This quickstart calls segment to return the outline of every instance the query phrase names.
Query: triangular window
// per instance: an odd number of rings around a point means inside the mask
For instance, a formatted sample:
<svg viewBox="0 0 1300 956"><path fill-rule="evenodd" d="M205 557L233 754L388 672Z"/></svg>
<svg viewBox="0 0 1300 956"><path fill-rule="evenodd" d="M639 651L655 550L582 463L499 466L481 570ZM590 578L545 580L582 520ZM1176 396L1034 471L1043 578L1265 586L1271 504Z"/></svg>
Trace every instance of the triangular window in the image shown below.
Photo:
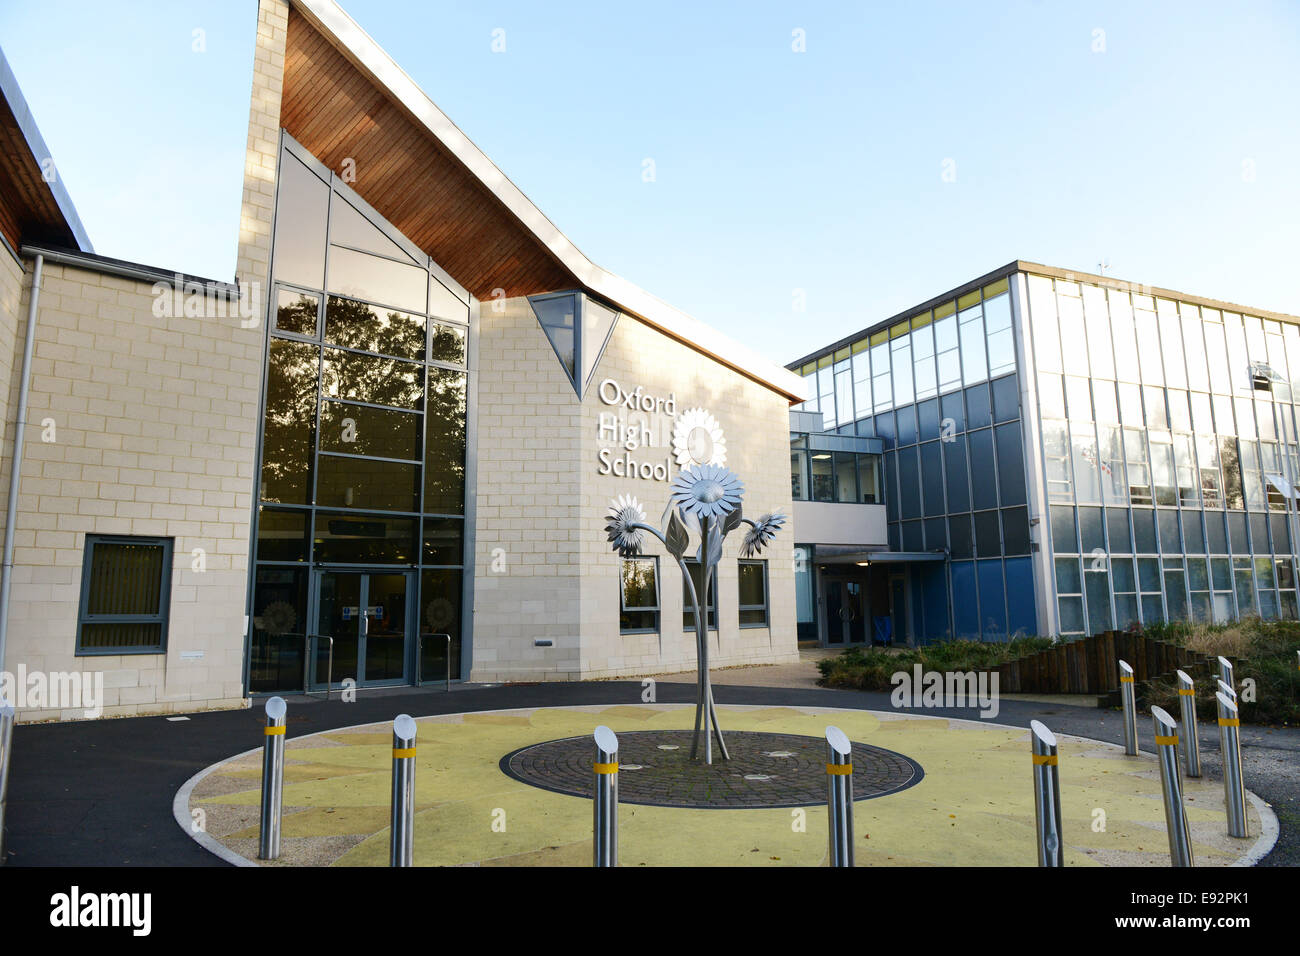
<svg viewBox="0 0 1300 956"><path fill-rule="evenodd" d="M529 301L563 368L579 399L583 397L611 335L619 315L616 311L578 292L567 292L533 296Z"/></svg>

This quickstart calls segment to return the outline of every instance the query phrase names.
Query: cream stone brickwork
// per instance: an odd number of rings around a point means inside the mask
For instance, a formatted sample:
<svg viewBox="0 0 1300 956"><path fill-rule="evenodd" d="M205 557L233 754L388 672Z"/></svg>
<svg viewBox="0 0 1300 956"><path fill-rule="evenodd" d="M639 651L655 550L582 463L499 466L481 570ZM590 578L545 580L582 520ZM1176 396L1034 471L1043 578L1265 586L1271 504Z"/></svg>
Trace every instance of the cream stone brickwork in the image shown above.
<svg viewBox="0 0 1300 956"><path fill-rule="evenodd" d="M259 0L253 76L236 272L241 285L250 284L257 290L268 289L272 222L274 209L285 48L287 38L288 4L283 0Z"/></svg>
<svg viewBox="0 0 1300 956"><path fill-rule="evenodd" d="M0 248L0 355L13 357L11 363L0 362L0 396L6 401L5 414L0 419L0 448L4 448L4 459L0 467L0 479L7 487L10 464L7 445L11 418L16 412L18 398L17 377L21 369L21 353L17 352L18 330L25 324L26 308L23 291L29 279L24 272L32 267L30 262L20 262L6 247ZM4 511L0 509L0 531L4 522Z"/></svg>
<svg viewBox="0 0 1300 956"><path fill-rule="evenodd" d="M786 399L627 315L620 318L584 401L580 404L526 298L506 300L500 313L485 304L481 312L478 385L478 515L476 529L473 680L588 678L679 671L695 664L694 635L682 629L683 581L677 563L651 538L645 553L659 556L660 633L622 636L619 632L619 558L607 544L604 518L610 498L629 493L641 500L651 524L658 525L670 488L665 481L599 475L600 415L621 411L600 401L598 383L607 378L661 397L675 396L677 414L700 405L712 413L725 431L728 465L745 481L745 506L751 518L772 510L791 514ZM769 628L739 628L737 560L742 532L729 537L718 573L718 631L711 634L711 665L796 661L792 528L788 524L768 551ZM631 452L635 459L661 462L671 454L670 416L652 416L656 445ZM496 548L505 549L505 571L492 571ZM536 638L551 638L553 647L535 647Z"/></svg>
<svg viewBox="0 0 1300 956"><path fill-rule="evenodd" d="M234 313L227 319L155 313L156 297L151 283L46 262L40 294L18 515L7 667L50 672L105 672L104 715L116 716L242 706L243 635L256 416L261 370L261 329L242 329L236 305L204 299L210 315L220 308ZM77 657L75 651L86 534L118 534L175 538L167 653ZM78 710L22 710L22 720L76 719L85 715ZM202 549L203 570L195 570L196 549ZM182 653L202 651L201 659L182 659Z"/></svg>

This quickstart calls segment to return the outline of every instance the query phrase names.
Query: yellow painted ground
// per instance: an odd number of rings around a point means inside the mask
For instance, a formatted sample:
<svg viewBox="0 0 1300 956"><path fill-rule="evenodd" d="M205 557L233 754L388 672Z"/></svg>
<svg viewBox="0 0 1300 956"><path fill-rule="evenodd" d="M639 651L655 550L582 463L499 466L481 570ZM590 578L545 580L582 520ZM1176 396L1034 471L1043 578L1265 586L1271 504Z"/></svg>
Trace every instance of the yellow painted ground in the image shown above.
<svg viewBox="0 0 1300 956"><path fill-rule="evenodd" d="M975 722L811 708L724 707L718 709L723 730L777 731L818 737L833 723L855 740L904 753L925 769L922 783L896 794L855 803L857 865L1032 865L1036 864L1032 781L1028 732ZM419 721L414 858L417 865L591 865L591 800L540 790L507 777L498 767L501 756L532 743L589 733L602 722L617 731L691 728L693 706L648 704L602 707L545 708L424 718ZM390 729L383 723L288 741L283 803L284 864L386 866L389 852ZM1128 758L1119 747L1060 736L1060 771L1067 865L1170 865L1157 767L1151 756ZM620 809L620 865L825 865L827 855L826 808L697 810L623 805ZM193 789L190 806L203 809L209 834L248 859L257 857L260 754L220 763ZM1255 842L1226 837L1221 785L1184 780L1197 866L1230 865ZM1248 808L1252 835L1261 831L1254 806Z"/></svg>

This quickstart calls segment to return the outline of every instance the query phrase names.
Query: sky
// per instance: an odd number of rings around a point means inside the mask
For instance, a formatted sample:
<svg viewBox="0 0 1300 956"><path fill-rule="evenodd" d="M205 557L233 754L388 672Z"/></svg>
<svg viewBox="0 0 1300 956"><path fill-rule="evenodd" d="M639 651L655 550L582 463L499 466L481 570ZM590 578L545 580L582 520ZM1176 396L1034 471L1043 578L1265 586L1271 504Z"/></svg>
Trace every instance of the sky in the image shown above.
<svg viewBox="0 0 1300 956"><path fill-rule="evenodd" d="M1000 0L993 2L664 2L653 4L343 0L343 7L452 119L590 259L783 364L1018 258L1129 280L1300 315L1300 4L1290 1L1241 3ZM89 2L0 0L0 42L98 253L222 280L234 275L256 12L255 0Z"/></svg>

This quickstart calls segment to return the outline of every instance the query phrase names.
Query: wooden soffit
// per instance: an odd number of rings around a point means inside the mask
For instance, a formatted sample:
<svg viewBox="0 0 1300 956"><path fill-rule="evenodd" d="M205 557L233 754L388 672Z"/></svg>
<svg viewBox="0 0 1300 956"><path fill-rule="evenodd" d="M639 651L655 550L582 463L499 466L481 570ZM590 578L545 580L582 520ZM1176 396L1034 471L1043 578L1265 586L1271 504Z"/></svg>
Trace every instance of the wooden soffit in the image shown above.
<svg viewBox="0 0 1300 956"><path fill-rule="evenodd" d="M291 4L286 44L281 126L324 164L338 173L351 166L357 178L347 184L476 297L489 300L499 288L510 298L573 287L578 281L538 239L434 136Z"/></svg>

